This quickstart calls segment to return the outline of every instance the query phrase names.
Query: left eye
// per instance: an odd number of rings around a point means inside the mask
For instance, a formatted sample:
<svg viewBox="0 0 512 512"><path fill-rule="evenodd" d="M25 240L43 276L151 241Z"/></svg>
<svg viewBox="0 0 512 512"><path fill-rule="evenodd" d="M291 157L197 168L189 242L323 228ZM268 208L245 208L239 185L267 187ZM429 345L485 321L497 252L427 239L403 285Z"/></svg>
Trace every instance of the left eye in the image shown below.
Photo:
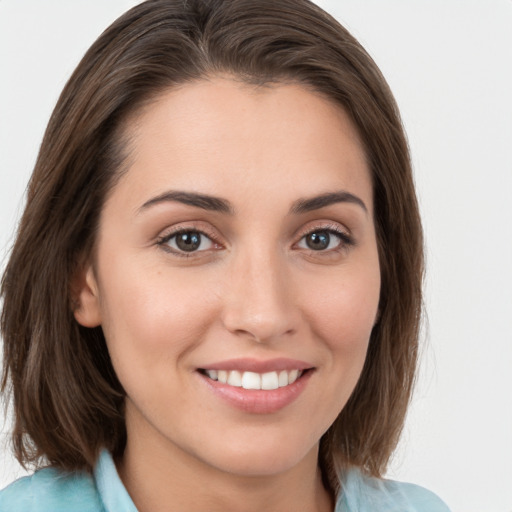
<svg viewBox="0 0 512 512"><path fill-rule="evenodd" d="M318 230L309 233L300 240L298 245L300 248L309 249L315 251L325 251L337 248L345 242L343 235L331 230Z"/></svg>
<svg viewBox="0 0 512 512"><path fill-rule="evenodd" d="M172 250L176 252L184 252L189 253L207 250L212 248L214 244L211 239L204 234L198 231L188 230L190 231L182 231L172 235L161 241L162 245L167 245Z"/></svg>

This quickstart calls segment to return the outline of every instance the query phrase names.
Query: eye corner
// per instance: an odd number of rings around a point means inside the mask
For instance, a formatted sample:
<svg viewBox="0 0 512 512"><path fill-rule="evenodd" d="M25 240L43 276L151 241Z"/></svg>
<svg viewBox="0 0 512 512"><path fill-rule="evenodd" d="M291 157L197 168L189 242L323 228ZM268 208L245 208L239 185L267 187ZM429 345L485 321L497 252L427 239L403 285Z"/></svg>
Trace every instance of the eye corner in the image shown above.
<svg viewBox="0 0 512 512"><path fill-rule="evenodd" d="M301 249L307 250L313 254L324 255L346 251L357 244L352 234L348 231L335 224L327 224L313 227L302 232L299 240L296 245Z"/></svg>
<svg viewBox="0 0 512 512"><path fill-rule="evenodd" d="M217 239L216 235L201 227L189 226L178 226L164 232L156 238L155 245L166 253L177 257L188 258L198 258L204 256L208 253L225 248Z"/></svg>

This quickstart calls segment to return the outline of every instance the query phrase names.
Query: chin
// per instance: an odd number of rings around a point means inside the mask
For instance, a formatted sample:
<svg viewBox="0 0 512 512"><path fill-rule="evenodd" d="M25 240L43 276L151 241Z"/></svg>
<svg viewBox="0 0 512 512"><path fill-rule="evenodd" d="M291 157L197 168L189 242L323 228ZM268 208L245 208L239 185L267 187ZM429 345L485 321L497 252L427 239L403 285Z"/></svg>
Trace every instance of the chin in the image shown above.
<svg viewBox="0 0 512 512"><path fill-rule="evenodd" d="M318 442L305 452L303 445L287 444L277 439L269 442L259 441L249 446L245 444L241 446L233 444L221 450L216 454L211 453L206 459L204 452L202 456L203 460L213 467L227 473L250 477L265 477L285 473L304 464L317 464L318 452Z"/></svg>

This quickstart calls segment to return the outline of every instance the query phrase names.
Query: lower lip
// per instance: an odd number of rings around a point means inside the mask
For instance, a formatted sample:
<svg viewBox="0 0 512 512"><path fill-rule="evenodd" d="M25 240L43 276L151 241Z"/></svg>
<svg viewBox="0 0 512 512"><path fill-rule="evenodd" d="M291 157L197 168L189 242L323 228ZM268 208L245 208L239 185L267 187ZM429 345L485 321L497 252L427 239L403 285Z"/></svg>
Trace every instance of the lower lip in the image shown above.
<svg viewBox="0 0 512 512"><path fill-rule="evenodd" d="M247 390L243 388L231 386L209 378L205 375L198 373L211 391L231 405L245 412L257 414L268 414L276 412L286 407L296 400L305 388L314 370L308 370L292 384L273 390Z"/></svg>

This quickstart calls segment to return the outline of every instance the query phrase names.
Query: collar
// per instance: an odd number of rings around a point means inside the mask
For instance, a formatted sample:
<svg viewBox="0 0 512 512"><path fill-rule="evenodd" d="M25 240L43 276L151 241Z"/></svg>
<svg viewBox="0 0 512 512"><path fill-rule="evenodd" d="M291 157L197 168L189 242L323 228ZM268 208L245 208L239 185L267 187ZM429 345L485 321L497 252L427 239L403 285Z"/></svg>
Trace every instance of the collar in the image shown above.
<svg viewBox="0 0 512 512"><path fill-rule="evenodd" d="M98 461L94 470L94 477L96 486L105 510L105 512L138 512L120 478L111 455L107 450L103 450L100 454Z"/></svg>

